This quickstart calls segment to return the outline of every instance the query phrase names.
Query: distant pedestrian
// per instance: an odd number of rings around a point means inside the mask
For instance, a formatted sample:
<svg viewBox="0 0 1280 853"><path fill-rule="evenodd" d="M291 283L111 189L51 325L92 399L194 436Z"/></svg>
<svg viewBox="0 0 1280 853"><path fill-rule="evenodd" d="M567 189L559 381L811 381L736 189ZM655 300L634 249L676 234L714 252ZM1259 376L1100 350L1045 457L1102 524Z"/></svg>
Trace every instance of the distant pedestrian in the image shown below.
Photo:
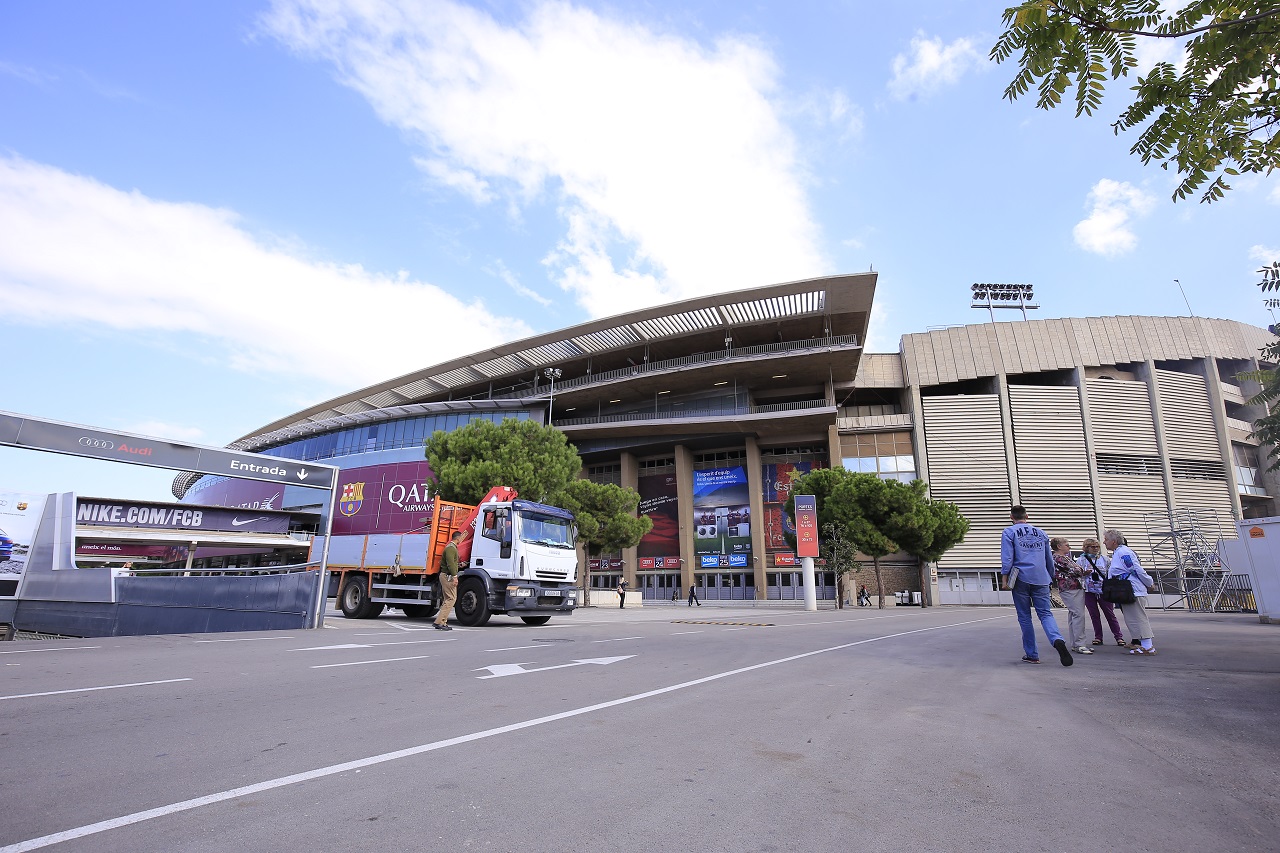
<svg viewBox="0 0 1280 853"><path fill-rule="evenodd" d="M689 591L688 602L688 606L692 606L695 604L700 607L701 603L696 594L696 583L691 583Z"/></svg>
<svg viewBox="0 0 1280 853"><path fill-rule="evenodd" d="M1102 582L1108 575L1110 563L1106 555L1101 553L1101 546L1097 539L1087 537L1082 544L1083 552L1076 562L1087 571L1084 581L1085 589L1085 604L1091 619L1094 637L1092 645L1103 645L1100 609L1105 617L1117 645L1122 647L1126 646L1122 631L1114 611L1114 605L1102 598Z"/></svg>
<svg viewBox="0 0 1280 853"><path fill-rule="evenodd" d="M1001 541L1002 585L1012 591L1016 612L1021 630L1024 652L1023 661L1040 664L1031 612L1033 607L1049 640L1058 653L1063 666L1071 666L1074 661L1050 609L1049 585L1054 576L1055 570L1048 537L1042 530L1030 524L1024 507L1015 504L1010 511L1011 525L1003 530ZM1013 583L1009 584L1010 574L1016 572Z"/></svg>
<svg viewBox="0 0 1280 853"><path fill-rule="evenodd" d="M1154 580L1142 567L1136 554L1126 545L1124 535L1118 530L1112 529L1104 533L1104 544L1111 551L1109 577L1119 577L1127 579L1132 586L1135 598L1133 603L1120 605L1131 643L1137 642L1138 646L1129 651L1134 655L1155 655L1154 636L1147 612L1146 601L1149 588L1154 585Z"/></svg>
<svg viewBox="0 0 1280 853"><path fill-rule="evenodd" d="M628 583L624 577L619 582L617 589L619 596L619 604L620 608L625 608L625 604L626 592L628 587Z"/></svg>
<svg viewBox="0 0 1280 853"><path fill-rule="evenodd" d="M452 630L447 621L456 601L457 593L457 578L459 571L459 559L458 544L463 536L462 531L455 531L443 553L438 576L442 600L434 624L434 629L447 631Z"/></svg>
<svg viewBox="0 0 1280 853"><path fill-rule="evenodd" d="M1087 571L1079 566L1071 556L1069 541L1061 537L1054 537L1050 541L1055 566L1056 578L1059 592L1069 613L1068 622L1069 646L1073 652L1081 654L1093 654L1092 650L1084 645L1085 631L1085 595L1083 583Z"/></svg>
<svg viewBox="0 0 1280 853"><path fill-rule="evenodd" d="M858 606L871 606L871 601L867 589L865 585L860 585L857 596Z"/></svg>
<svg viewBox="0 0 1280 853"><path fill-rule="evenodd" d="M680 598L679 592L679 588L675 587L672 592L671 601L675 602Z"/></svg>

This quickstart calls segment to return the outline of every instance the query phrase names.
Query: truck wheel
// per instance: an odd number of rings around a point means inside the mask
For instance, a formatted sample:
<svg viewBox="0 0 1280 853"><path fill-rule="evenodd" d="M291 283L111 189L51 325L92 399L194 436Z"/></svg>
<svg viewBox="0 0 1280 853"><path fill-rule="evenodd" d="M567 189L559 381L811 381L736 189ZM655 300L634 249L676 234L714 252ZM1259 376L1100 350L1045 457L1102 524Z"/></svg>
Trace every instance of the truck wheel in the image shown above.
<svg viewBox="0 0 1280 853"><path fill-rule="evenodd" d="M355 575L347 578L339 596L340 609L347 618L362 619L374 618L382 612L384 605L372 603L369 599L367 578L360 575Z"/></svg>
<svg viewBox="0 0 1280 853"><path fill-rule="evenodd" d="M469 627L475 627L483 625L488 622L491 614L489 608L486 590L483 582L477 578L466 578L461 582L455 608L455 612L460 624Z"/></svg>
<svg viewBox="0 0 1280 853"><path fill-rule="evenodd" d="M541 615L539 616L524 616L520 617L525 624L532 626L539 626L547 624L552 616L548 615Z"/></svg>
<svg viewBox="0 0 1280 853"><path fill-rule="evenodd" d="M401 607L407 617L416 619L423 618L430 618L436 615L438 607L434 605L420 604L406 604Z"/></svg>

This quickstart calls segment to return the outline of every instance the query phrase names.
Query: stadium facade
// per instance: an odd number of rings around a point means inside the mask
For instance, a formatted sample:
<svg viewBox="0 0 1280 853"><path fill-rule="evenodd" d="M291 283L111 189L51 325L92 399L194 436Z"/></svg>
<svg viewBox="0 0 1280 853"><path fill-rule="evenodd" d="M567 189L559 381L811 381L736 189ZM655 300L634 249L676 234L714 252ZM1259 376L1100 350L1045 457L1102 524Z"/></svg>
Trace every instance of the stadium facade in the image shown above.
<svg viewBox="0 0 1280 853"><path fill-rule="evenodd" d="M973 525L965 541L926 571L910 560L888 561L885 589L920 591L933 603L971 600L994 588L1001 531L1011 503L1023 503L1050 533L1079 541L1110 527L1127 531L1140 553L1148 514L1181 507L1209 513L1232 536L1231 518L1273 516L1280 484L1264 470L1265 451L1250 435L1250 422L1263 412L1246 403L1257 387L1235 377L1258 368L1257 353L1271 338L1266 330L1234 321L1188 317L1112 317L991 322L904 335L898 353L863 353L877 277L871 273L820 278L702 297L595 321L486 350L371 386L288 416L236 441L230 447L340 466L345 510L335 518L335 536L421 531L430 513L429 472L421 444L434 429L454 429L474 419L526 418L552 423L567 434L584 460L583 476L636 489L655 529L636 547L592 566L590 585L610 589L622 575L648 599L683 597L692 584L707 599L781 599L802 597L797 559L783 538L789 524L781 509L793 480L814 468L837 466L903 480L925 479L933 497L954 501ZM301 495L235 480L183 475L174 482L177 497L210 505L305 509ZM819 596L834 597L834 577L819 572Z"/></svg>

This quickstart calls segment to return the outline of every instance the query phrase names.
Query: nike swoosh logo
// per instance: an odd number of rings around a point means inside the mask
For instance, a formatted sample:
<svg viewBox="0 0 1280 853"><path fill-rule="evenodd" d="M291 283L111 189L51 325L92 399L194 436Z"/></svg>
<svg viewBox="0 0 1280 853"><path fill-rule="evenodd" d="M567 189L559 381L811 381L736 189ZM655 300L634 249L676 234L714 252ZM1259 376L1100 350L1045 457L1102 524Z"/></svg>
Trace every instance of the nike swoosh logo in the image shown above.
<svg viewBox="0 0 1280 853"><path fill-rule="evenodd" d="M258 518L253 518L242 520L238 518L233 519L231 523L234 526L241 526L260 520L266 519L268 517L256 517Z"/></svg>

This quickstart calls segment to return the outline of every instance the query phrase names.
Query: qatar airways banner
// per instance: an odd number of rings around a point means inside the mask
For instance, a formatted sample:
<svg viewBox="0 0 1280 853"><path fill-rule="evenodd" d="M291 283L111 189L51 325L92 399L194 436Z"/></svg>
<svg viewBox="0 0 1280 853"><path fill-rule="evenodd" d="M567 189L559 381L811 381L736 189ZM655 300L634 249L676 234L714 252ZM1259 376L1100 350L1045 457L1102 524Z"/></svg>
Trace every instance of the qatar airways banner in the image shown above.
<svg viewBox="0 0 1280 853"><path fill-rule="evenodd" d="M675 473L644 476L638 477L637 490L640 495L639 514L647 516L653 521L653 528L638 542L637 553L640 569L679 568L679 531L678 498Z"/></svg>
<svg viewBox="0 0 1280 853"><path fill-rule="evenodd" d="M431 484L433 478L429 463L424 460L345 469L339 472L337 483L337 512L334 516L332 532L336 535L398 534L428 531L433 512Z"/></svg>

